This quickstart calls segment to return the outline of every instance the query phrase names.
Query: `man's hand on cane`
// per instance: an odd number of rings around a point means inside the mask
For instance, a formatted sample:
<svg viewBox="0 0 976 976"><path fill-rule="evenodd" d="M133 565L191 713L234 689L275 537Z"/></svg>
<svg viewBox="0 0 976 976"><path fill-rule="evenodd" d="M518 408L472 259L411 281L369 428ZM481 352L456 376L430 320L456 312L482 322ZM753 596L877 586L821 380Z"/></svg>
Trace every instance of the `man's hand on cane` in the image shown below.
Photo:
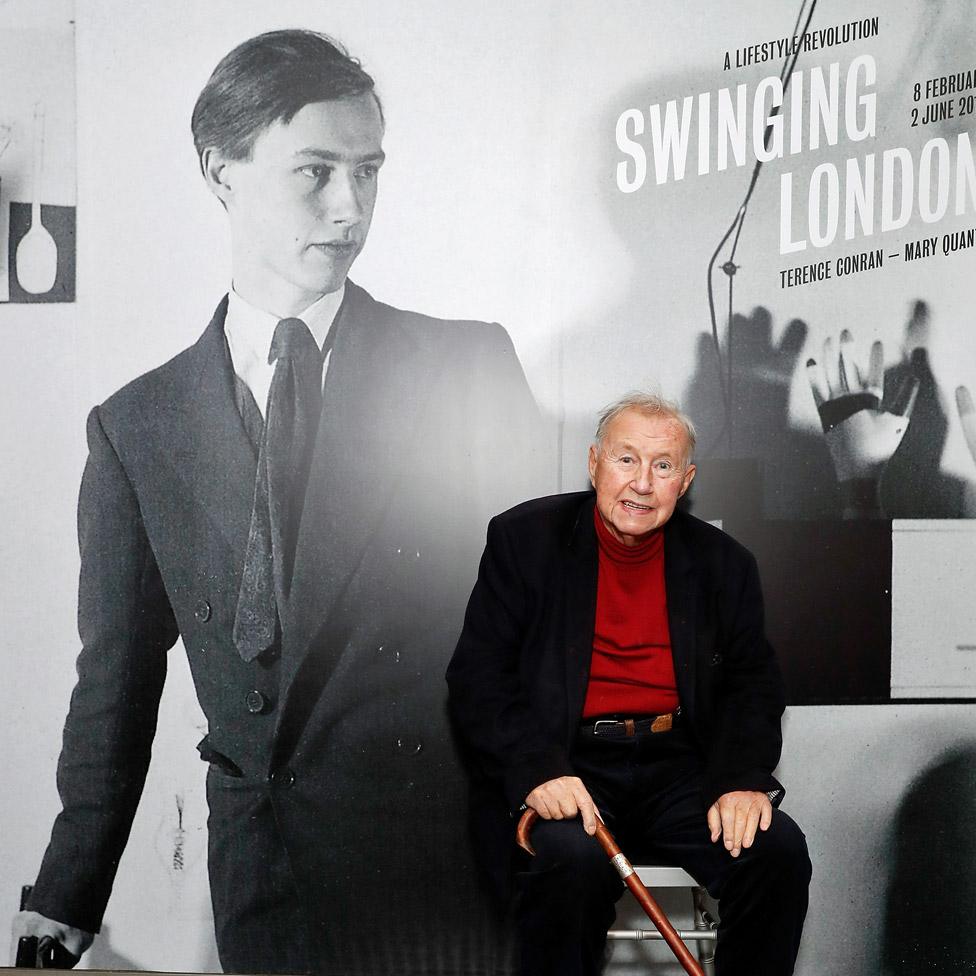
<svg viewBox="0 0 976 976"><path fill-rule="evenodd" d="M580 814L586 834L592 835L595 833L598 815L594 802L579 777L563 776L546 782L533 789L525 799L526 806L535 810L544 819L570 819Z"/></svg>

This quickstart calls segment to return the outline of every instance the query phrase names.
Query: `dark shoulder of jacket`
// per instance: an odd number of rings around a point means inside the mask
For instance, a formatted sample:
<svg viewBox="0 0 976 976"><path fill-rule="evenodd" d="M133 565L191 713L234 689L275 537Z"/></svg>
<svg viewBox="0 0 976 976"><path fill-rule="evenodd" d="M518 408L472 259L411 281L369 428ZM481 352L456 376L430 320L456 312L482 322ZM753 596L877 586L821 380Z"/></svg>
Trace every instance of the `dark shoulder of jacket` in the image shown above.
<svg viewBox="0 0 976 976"><path fill-rule="evenodd" d="M683 544L699 557L707 560L716 559L724 563L746 563L755 562L752 553L731 535L708 522L702 520L681 509L677 509L672 517L675 524L674 529L680 533Z"/></svg>
<svg viewBox="0 0 976 976"><path fill-rule="evenodd" d="M189 390L199 380L199 370L207 343L216 339L213 330L221 327L226 310L226 296L219 304L206 329L192 345L184 349L162 364L146 372L127 383L101 403L98 408L103 425L113 427L117 421L128 425L141 416L149 421L170 409L184 398Z"/></svg>
<svg viewBox="0 0 976 976"><path fill-rule="evenodd" d="M454 344L461 346L482 345L489 348L499 345L510 346L511 341L505 328L497 322L456 319L444 319L413 311L401 309L377 300L360 286L348 281L347 286L356 290L357 300L367 306L378 324L393 324L403 329L418 343L433 343L437 345Z"/></svg>
<svg viewBox="0 0 976 976"><path fill-rule="evenodd" d="M494 517L491 523L502 529L525 535L541 532L571 535L582 517L589 509L589 503L595 494L588 490L546 496L527 500Z"/></svg>

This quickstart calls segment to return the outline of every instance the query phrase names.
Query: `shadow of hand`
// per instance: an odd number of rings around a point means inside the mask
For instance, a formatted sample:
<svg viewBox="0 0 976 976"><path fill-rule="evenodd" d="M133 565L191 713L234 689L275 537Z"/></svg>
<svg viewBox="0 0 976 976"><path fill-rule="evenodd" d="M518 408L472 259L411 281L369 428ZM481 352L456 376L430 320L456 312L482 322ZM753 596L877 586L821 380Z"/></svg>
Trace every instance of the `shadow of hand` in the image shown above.
<svg viewBox="0 0 976 976"><path fill-rule="evenodd" d="M749 316L734 315L731 324L731 344L727 338L721 350L723 374L719 374L719 360L711 334L702 333L697 340L697 369L686 390L684 401L699 430L699 458L758 460L762 481L762 515L768 518L819 518L835 516L838 512L837 489L823 439L817 434L791 426L789 414L790 390L807 336L807 327L801 320L790 320L778 342L773 341L773 322L768 310L757 306ZM731 411L727 413L722 390L724 385L731 390ZM702 517L722 517L722 511L701 510ZM740 488L755 492L758 486L753 482Z"/></svg>

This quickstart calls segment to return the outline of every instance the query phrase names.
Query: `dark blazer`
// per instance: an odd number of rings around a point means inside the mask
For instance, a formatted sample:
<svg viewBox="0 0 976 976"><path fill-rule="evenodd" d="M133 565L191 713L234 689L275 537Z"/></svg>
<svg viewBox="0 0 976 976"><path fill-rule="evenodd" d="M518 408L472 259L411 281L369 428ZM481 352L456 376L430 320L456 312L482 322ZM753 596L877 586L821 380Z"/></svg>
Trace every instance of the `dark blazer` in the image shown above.
<svg viewBox="0 0 976 976"><path fill-rule="evenodd" d="M509 860L501 845L513 842L510 816L538 784L563 775L573 775L572 746L581 718L590 667L596 607L598 546L593 518L595 494L586 492L536 498L491 520L479 574L467 608L463 630L447 674L453 718L472 754L476 780L473 811L496 865ZM741 789L766 791L783 790L772 774L779 759L784 692L775 659L763 631L763 604L756 564L751 554L722 531L678 510L664 526L665 579L674 666L681 708L700 746L704 765L703 803L707 806L726 791Z"/></svg>
<svg viewBox="0 0 976 976"><path fill-rule="evenodd" d="M455 641L486 519L535 482L546 452L535 406L509 338L499 325L438 320L385 306L350 282L339 317L288 602L283 606L281 651L246 664L233 646L232 630L251 511L256 458L235 405L232 369L223 334L226 299L198 342L166 364L134 381L91 412L88 423L89 456L79 498L81 655L57 773L63 802L29 907L83 929L98 929L146 774L169 650L181 636L210 731L200 751L212 764L209 780L211 880L218 937L241 892L286 876L304 916L287 925L293 943L329 929L331 952L344 943L357 963L336 964L335 972L369 972L373 926L390 925L393 942L412 924L418 942L458 897L443 881L459 860L464 888L463 792L446 721L442 676ZM435 891L427 900L403 898L427 880ZM251 970L261 953L231 960ZM413 972L410 953L399 957L399 972Z"/></svg>

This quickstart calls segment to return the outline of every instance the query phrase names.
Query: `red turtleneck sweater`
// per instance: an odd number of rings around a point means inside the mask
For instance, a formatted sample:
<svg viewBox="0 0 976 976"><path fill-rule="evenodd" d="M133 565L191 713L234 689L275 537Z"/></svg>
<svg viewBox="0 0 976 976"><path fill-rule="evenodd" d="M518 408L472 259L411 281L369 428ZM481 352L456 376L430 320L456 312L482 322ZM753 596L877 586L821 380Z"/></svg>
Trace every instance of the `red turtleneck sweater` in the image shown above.
<svg viewBox="0 0 976 976"><path fill-rule="evenodd" d="M678 704L668 623L664 568L664 538L662 530L657 530L636 546L627 546L615 539L595 508L594 517L599 547L599 568L595 627L590 676L583 712L584 718L612 715L653 715L672 711Z"/></svg>

